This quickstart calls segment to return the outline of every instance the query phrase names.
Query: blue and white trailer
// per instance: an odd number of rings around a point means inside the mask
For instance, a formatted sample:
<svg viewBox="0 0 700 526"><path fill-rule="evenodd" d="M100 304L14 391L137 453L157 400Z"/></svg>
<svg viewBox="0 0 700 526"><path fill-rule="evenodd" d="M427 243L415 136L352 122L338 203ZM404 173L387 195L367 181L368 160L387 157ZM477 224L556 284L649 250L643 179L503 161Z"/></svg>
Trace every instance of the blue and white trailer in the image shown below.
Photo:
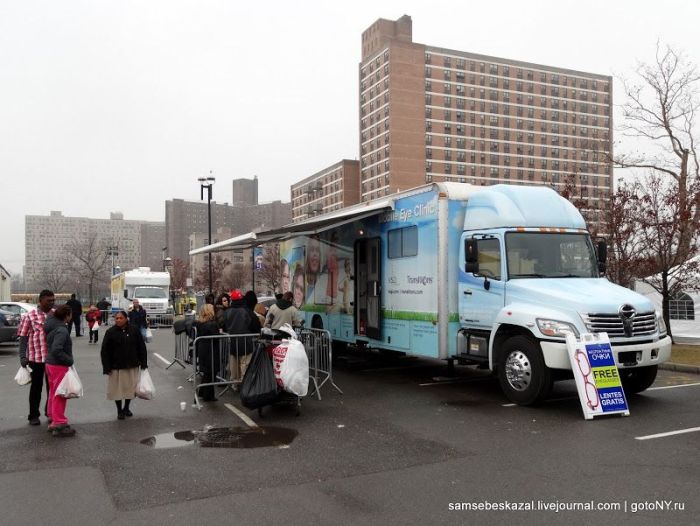
<svg viewBox="0 0 700 526"><path fill-rule="evenodd" d="M565 339L567 335L607 331L627 392L641 392L654 382L658 365L670 357L671 344L661 315L647 298L600 277L605 267L605 244L594 245L581 215L572 204L548 187L500 185L484 187L455 183L436 183L318 216L277 229L247 234L194 251L190 254L245 248L273 242L280 243L280 268L283 291L291 290L308 326L330 330L334 341L432 358L478 364L496 373L504 392L513 403L532 404L547 396L555 379L571 377Z"/></svg>

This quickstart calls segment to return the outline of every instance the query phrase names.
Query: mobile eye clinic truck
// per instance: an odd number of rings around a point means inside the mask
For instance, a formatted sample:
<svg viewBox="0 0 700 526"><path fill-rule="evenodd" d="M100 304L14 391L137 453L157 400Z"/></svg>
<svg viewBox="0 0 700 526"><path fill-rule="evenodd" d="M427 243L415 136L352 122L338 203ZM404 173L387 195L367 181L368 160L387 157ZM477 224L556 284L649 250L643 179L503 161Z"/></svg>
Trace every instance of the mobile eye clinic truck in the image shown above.
<svg viewBox="0 0 700 526"><path fill-rule="evenodd" d="M605 267L605 243L595 248L581 215L573 205L550 188L502 185L482 187L456 183L436 183L307 219L279 229L247 234L190 252L194 254L279 243L282 291L291 291L308 327L329 329L334 341L428 357L477 364L497 374L504 393L513 402L525 405L535 403L547 396L555 379L572 377L565 341L567 334L607 332L626 388L631 392L643 391L654 382L658 364L669 359L671 344L661 315L647 298L612 283L600 275Z"/></svg>

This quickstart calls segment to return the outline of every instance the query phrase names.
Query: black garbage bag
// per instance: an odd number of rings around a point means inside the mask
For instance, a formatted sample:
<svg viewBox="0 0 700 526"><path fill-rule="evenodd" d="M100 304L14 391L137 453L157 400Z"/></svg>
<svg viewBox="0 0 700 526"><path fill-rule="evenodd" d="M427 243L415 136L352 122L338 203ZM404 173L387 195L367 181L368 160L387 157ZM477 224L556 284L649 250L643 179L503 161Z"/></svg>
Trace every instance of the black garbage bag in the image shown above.
<svg viewBox="0 0 700 526"><path fill-rule="evenodd" d="M265 350L264 345L259 345L254 352L243 379L240 392L241 403L247 408L252 409L257 409L275 403L278 398L278 390L271 359Z"/></svg>

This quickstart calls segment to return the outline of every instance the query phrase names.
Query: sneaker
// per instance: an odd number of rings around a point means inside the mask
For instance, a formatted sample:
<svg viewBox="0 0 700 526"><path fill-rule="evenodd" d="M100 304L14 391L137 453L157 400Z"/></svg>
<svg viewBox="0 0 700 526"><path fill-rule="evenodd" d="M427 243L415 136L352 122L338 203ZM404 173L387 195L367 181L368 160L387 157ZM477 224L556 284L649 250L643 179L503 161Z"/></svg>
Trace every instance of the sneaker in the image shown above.
<svg viewBox="0 0 700 526"><path fill-rule="evenodd" d="M119 411L118 414L118 419L120 420L124 420L126 415L124 411Z"/></svg>
<svg viewBox="0 0 700 526"><path fill-rule="evenodd" d="M39 417L32 417L34 418L29 418L29 425L36 426L40 425L40 421Z"/></svg>
<svg viewBox="0 0 700 526"><path fill-rule="evenodd" d="M131 409L124 409L123 414L127 417L132 417L133 415L133 413L129 410Z"/></svg>
<svg viewBox="0 0 700 526"><path fill-rule="evenodd" d="M70 425L66 425L62 426L55 427L52 431L52 435L55 437L70 437L75 435L76 433L75 429L71 428Z"/></svg>

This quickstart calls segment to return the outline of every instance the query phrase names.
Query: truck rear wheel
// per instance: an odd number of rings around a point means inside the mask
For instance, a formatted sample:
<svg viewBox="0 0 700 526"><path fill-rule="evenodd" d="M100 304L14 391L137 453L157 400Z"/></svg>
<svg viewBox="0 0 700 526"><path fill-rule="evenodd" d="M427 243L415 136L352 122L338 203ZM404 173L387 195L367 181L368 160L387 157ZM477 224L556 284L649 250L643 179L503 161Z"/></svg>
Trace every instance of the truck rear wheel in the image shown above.
<svg viewBox="0 0 700 526"><path fill-rule="evenodd" d="M548 396L551 390L553 383L552 375L550 369L546 367L542 353L538 343L525 336L513 336L504 342L501 350L498 371L499 382L504 393L509 400L520 405L530 405L535 404Z"/></svg>
<svg viewBox="0 0 700 526"><path fill-rule="evenodd" d="M626 369L620 369L620 377L624 390L628 394L633 394L641 392L650 387L654 382L656 378L658 370L658 366L656 365Z"/></svg>

